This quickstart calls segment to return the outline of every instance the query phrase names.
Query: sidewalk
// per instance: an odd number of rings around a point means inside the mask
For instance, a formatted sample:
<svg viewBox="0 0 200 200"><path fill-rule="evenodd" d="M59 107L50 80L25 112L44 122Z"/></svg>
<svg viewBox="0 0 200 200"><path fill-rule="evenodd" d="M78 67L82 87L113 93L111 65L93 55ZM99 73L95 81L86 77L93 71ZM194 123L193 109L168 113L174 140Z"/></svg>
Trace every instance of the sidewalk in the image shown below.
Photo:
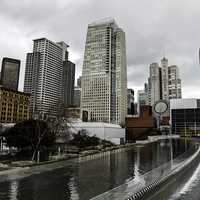
<svg viewBox="0 0 200 200"><path fill-rule="evenodd" d="M24 171L30 168L31 167L10 167L10 168L0 171L0 176L7 175L15 174L20 172L23 171Z"/></svg>
<svg viewBox="0 0 200 200"><path fill-rule="evenodd" d="M21 172L33 169L38 166L39 167L45 165L50 165L56 163L61 163L60 167L62 167L62 160L63 162L68 161L72 161L75 159L79 160L79 158L83 158L89 156L91 156L91 159L95 159L95 156L92 155L98 155L107 152L114 152L114 153L121 149L127 150L132 147L136 145L134 144L126 144L128 145L123 145L115 147L103 149L100 151L96 151L90 150L81 152L78 154L72 155L74 154L67 154L64 156L57 156L52 160L41 162L40 163L29 161L22 161L12 162L12 164L6 166L5 164L3 168L1 168L2 163L0 163L0 176L13 175L18 173Z"/></svg>

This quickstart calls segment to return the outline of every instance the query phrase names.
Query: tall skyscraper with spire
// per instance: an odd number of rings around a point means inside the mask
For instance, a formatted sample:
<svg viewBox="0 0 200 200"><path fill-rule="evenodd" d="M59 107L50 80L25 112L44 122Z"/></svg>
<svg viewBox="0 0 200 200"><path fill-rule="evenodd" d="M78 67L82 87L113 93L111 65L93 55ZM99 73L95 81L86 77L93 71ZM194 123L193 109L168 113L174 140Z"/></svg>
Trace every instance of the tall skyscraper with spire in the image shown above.
<svg viewBox="0 0 200 200"><path fill-rule="evenodd" d="M82 113L87 110L88 116L89 121L107 122L109 123L124 124L127 111L127 81L126 58L126 53L125 34L123 30L119 28L114 19L106 19L99 21L95 22L88 25L87 35L85 47L84 62L83 61L82 80L81 109Z"/></svg>

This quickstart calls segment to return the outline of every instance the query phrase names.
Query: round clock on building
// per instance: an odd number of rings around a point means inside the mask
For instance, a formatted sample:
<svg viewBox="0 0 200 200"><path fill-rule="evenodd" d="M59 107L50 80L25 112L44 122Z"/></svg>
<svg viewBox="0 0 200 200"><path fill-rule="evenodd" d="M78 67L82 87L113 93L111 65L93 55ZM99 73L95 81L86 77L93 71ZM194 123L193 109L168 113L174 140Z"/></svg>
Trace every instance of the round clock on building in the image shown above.
<svg viewBox="0 0 200 200"><path fill-rule="evenodd" d="M166 101L162 100L158 101L155 103L153 108L155 113L156 113L160 115L164 113L168 110L168 103Z"/></svg>

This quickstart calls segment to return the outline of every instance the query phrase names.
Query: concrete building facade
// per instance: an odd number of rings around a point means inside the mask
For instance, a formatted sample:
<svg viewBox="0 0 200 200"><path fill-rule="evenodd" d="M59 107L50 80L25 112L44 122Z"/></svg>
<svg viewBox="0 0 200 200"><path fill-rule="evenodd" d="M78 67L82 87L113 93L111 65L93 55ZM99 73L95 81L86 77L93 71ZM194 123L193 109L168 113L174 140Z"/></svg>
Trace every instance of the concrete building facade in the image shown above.
<svg viewBox="0 0 200 200"><path fill-rule="evenodd" d="M157 101L162 100L166 100L168 103L170 99L179 98L183 97L182 96L181 80L179 76L179 70L178 66L174 65L169 66L168 63L168 59L164 58L161 61L161 65L160 67L158 63L152 63L150 66L150 74L148 79L148 83L145 91L148 98L146 105L150 105L153 106Z"/></svg>
<svg viewBox="0 0 200 200"><path fill-rule="evenodd" d="M74 93L74 89L75 73L75 64L68 60L67 60L63 62L63 88L64 100L64 104L65 106L69 106L73 105Z"/></svg>
<svg viewBox="0 0 200 200"><path fill-rule="evenodd" d="M73 105L80 108L81 98L81 88L79 87L75 87L74 90L74 96L73 101Z"/></svg>
<svg viewBox="0 0 200 200"><path fill-rule="evenodd" d="M30 110L31 116L37 118L40 114L44 117L48 115L52 116L56 116L64 114L64 108L73 104L74 87L75 71L75 64L68 60L68 52L67 48L69 47L66 43L62 42L55 43L45 38L35 39L33 46L33 53L27 53L25 76L24 87L24 92L31 94L30 101Z"/></svg>
<svg viewBox="0 0 200 200"><path fill-rule="evenodd" d="M35 113L36 113L37 107L37 93L38 81L40 65L40 52L35 52L31 53L28 53L26 59L25 80L24 78L24 91L27 93L31 94L30 97L30 102L29 106L30 112L31 115Z"/></svg>
<svg viewBox="0 0 200 200"><path fill-rule="evenodd" d="M127 111L127 83L126 60L126 55L125 34L122 29L117 26L116 22L112 19L108 19L92 23L88 25L88 28L86 41L81 84L82 89L81 98L81 112L88 111L89 121L105 122L109 123L124 124Z"/></svg>
<svg viewBox="0 0 200 200"><path fill-rule="evenodd" d="M178 66L174 65L170 66L169 65L168 71L168 75L169 83L168 81L169 93L169 99L174 99L183 97L182 96L181 83L181 79L179 77L179 70Z"/></svg>
<svg viewBox="0 0 200 200"><path fill-rule="evenodd" d="M38 114L45 115L57 115L59 112L59 108L58 110L59 105L63 103L62 97L63 85L62 87L63 64L63 50L61 46L45 38L42 38L34 40L33 53L27 54L26 67L25 74L24 91L31 94L30 108L31 108L30 112L37 117Z"/></svg>
<svg viewBox="0 0 200 200"><path fill-rule="evenodd" d="M150 66L150 88L151 88L150 92L151 96L150 94L151 104L149 105L153 106L155 102L161 99L161 94L162 96L161 91L162 91L161 86L162 88L161 83L161 78L160 74L161 76L160 68L158 63L152 63Z"/></svg>
<svg viewBox="0 0 200 200"><path fill-rule="evenodd" d="M147 105L147 92L146 94L145 90L138 90L137 97L137 103L138 101L137 108L137 113L140 114L140 110L141 106Z"/></svg>
<svg viewBox="0 0 200 200"><path fill-rule="evenodd" d="M161 99L164 100L169 101L169 89L168 82L169 84L168 77L168 59L167 59L164 57L161 61L161 73L162 71L161 76L162 90Z"/></svg>
<svg viewBox="0 0 200 200"><path fill-rule="evenodd" d="M81 88L81 83L82 77L80 75L79 78L77 80L77 87Z"/></svg>
<svg viewBox="0 0 200 200"><path fill-rule="evenodd" d="M134 94L134 90L132 89L127 89L127 114L130 115L134 115L135 113L135 105L134 102L135 104L134 100L135 102Z"/></svg>
<svg viewBox="0 0 200 200"><path fill-rule="evenodd" d="M75 65L73 62L69 61L69 56L68 47L70 46L63 42L58 42L57 44L62 47L63 53L63 59L62 57L63 63L63 68L62 85L63 88L62 95L64 107L68 107L73 105L74 91L75 72Z"/></svg>

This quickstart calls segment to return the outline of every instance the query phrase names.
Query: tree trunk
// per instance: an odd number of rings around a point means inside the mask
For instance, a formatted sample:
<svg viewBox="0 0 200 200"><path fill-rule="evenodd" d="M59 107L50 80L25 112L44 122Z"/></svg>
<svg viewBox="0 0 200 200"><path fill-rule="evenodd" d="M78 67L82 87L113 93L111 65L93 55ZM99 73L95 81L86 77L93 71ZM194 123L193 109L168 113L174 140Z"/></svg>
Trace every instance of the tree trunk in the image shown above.
<svg viewBox="0 0 200 200"><path fill-rule="evenodd" d="M32 158L31 160L34 161L37 150L36 149L33 151Z"/></svg>
<svg viewBox="0 0 200 200"><path fill-rule="evenodd" d="M37 154L37 163L41 162L40 161L40 151L38 149Z"/></svg>

